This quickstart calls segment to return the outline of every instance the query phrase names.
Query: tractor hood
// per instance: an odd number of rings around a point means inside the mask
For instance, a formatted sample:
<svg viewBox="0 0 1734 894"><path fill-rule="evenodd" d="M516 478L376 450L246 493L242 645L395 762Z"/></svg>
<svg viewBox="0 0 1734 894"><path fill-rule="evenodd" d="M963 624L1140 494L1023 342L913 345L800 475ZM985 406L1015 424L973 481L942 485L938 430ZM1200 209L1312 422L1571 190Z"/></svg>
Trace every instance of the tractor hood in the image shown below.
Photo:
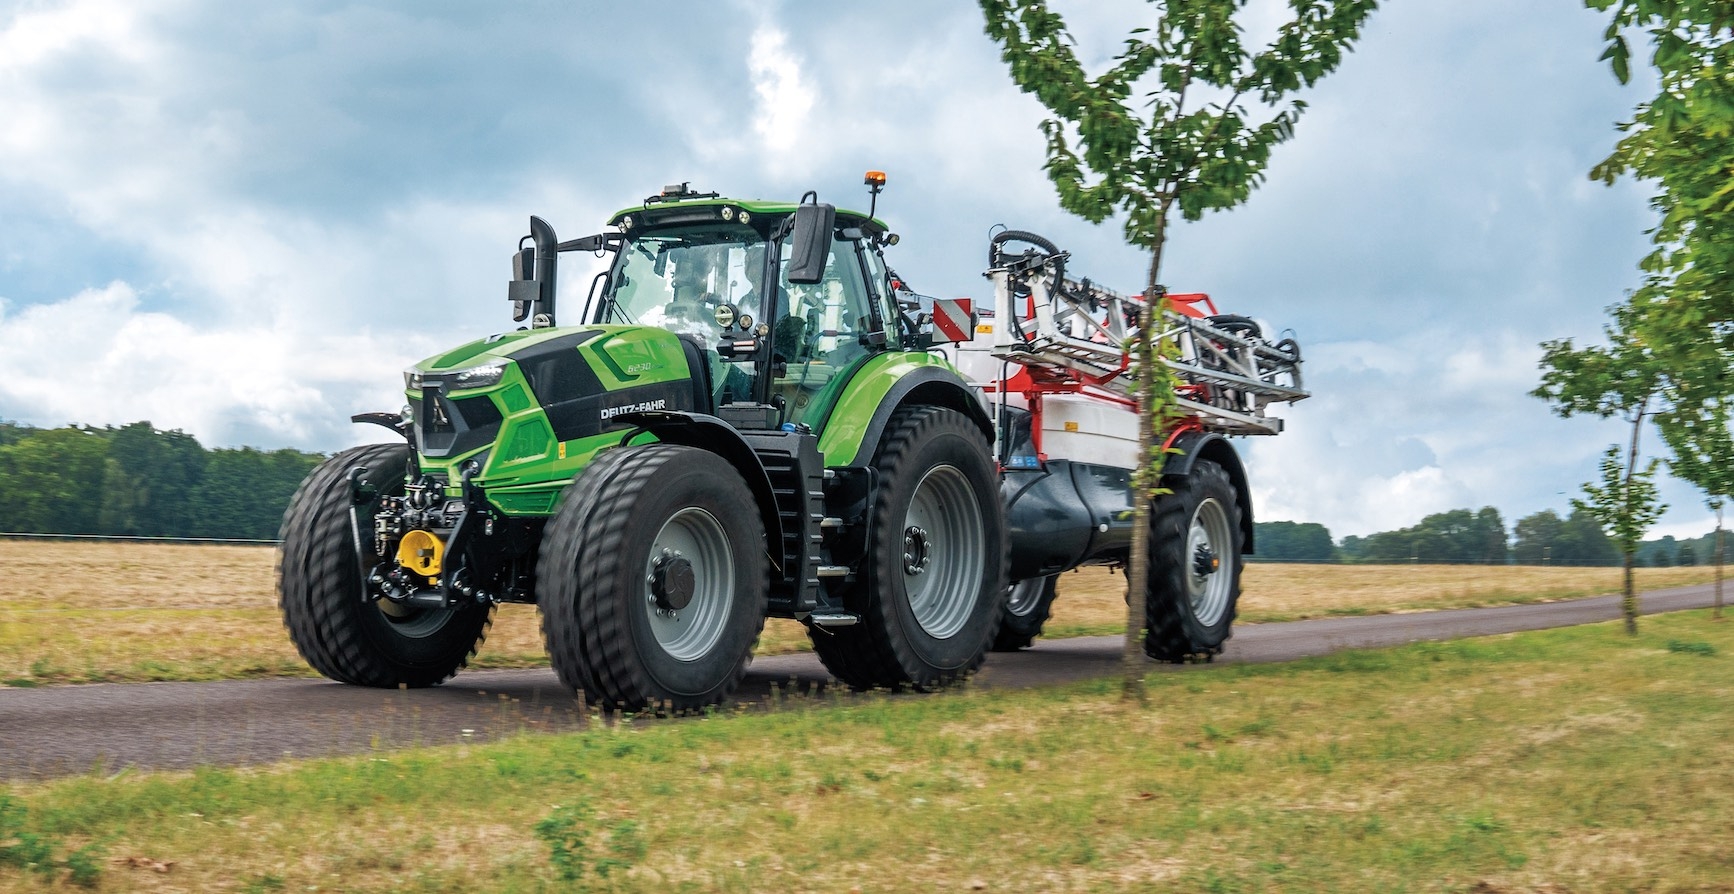
<svg viewBox="0 0 1734 894"><path fill-rule="evenodd" d="M690 410L704 407L693 382L704 380L676 335L660 328L643 326L588 326L524 330L488 336L427 359L405 371L406 395L417 451L430 460L453 460L492 446L498 448L481 461L486 466L546 458L557 446L619 427L612 420L621 414L652 409Z"/></svg>

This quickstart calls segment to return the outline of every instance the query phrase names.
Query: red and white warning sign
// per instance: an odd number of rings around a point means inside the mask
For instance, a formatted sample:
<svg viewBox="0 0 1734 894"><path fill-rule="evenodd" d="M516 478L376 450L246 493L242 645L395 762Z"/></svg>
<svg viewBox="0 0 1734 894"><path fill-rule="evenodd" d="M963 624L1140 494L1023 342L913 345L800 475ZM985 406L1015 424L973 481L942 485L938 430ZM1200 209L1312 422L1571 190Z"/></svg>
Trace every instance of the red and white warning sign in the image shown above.
<svg viewBox="0 0 1734 894"><path fill-rule="evenodd" d="M975 321L973 313L972 299L965 298L957 299L934 299L932 312L935 341L955 343L972 340L975 330Z"/></svg>

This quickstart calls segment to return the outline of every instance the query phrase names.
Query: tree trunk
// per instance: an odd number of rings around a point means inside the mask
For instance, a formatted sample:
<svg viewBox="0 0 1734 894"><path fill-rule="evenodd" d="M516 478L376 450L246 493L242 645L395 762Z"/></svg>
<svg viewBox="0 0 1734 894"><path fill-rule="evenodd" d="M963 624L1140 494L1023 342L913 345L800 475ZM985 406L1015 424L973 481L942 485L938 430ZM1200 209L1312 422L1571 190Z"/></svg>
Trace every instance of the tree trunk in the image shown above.
<svg viewBox="0 0 1734 894"><path fill-rule="evenodd" d="M1717 505L1716 547L1715 556L1716 569L1714 606L1712 616L1712 620L1722 621L1723 611L1724 542L1723 515L1722 505Z"/></svg>
<svg viewBox="0 0 1734 894"><path fill-rule="evenodd" d="M1634 588L1634 577L1633 572L1634 556L1632 552L1624 552L1624 577L1623 594L1621 604L1624 620L1625 630L1628 635L1636 635L1637 601Z"/></svg>
<svg viewBox="0 0 1734 894"><path fill-rule="evenodd" d="M1633 567L1636 544L1622 537L1620 545L1624 560L1624 584L1621 605L1626 633L1635 636L1637 632L1638 605L1634 585ZM1631 487L1638 455L1638 446L1642 423L1646 413L1648 400L1647 396L1639 404L1633 425L1622 497L1628 523L1633 515Z"/></svg>
<svg viewBox="0 0 1734 894"><path fill-rule="evenodd" d="M1159 467L1152 453L1158 442L1156 403L1154 399L1155 367L1159 357L1155 341L1161 322L1161 306L1167 302L1158 285L1169 203L1165 200L1160 208L1144 294L1145 302L1140 312L1139 331L1136 348L1139 363L1136 393L1138 402L1140 474L1135 474L1134 510L1131 552L1128 569L1127 623L1122 656L1122 697L1124 701L1147 702L1144 681L1148 666L1142 643L1146 617L1146 598L1149 579L1149 548L1152 492L1159 481Z"/></svg>

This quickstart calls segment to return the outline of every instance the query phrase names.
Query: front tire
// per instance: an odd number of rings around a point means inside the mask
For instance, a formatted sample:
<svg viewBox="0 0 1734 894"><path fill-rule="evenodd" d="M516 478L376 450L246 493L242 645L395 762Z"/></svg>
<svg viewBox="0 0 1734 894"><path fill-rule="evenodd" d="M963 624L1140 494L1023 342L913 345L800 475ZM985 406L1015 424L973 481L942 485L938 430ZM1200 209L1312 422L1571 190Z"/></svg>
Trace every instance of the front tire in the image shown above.
<svg viewBox="0 0 1734 894"><path fill-rule="evenodd" d="M545 643L561 681L604 708L635 711L653 707L681 712L719 703L740 683L764 622L768 587L764 528L752 493L734 467L714 453L690 447L656 444L605 451L568 487L544 533L536 570Z"/></svg>
<svg viewBox="0 0 1734 894"><path fill-rule="evenodd" d="M492 607L470 604L447 609L399 606L382 599L364 599L361 569L379 563L370 526L365 527L360 538L363 555L358 557L350 517L353 489L347 477L353 468L365 468L362 481L379 494L400 495L404 492L408 445L367 445L340 452L316 468L295 493L282 525L278 555L278 586L281 609L290 637L305 660L322 675L339 682L376 687L425 687L443 682L464 666L482 642L491 619ZM364 526L371 515L371 506L362 506Z"/></svg>
<svg viewBox="0 0 1734 894"><path fill-rule="evenodd" d="M1197 460L1189 476L1165 482L1172 492L1156 498L1151 525L1149 585L1146 596L1146 654L1153 659L1178 663L1197 659L1208 660L1221 652L1236 615L1243 566L1241 516L1236 490L1226 471L1214 461Z"/></svg>
<svg viewBox="0 0 1734 894"><path fill-rule="evenodd" d="M1007 602L1003 620L991 649L997 652L1014 652L1031 646L1034 639L1040 636L1047 620L1051 617L1052 605L1057 595L1057 574L1010 583L1007 588Z"/></svg>
<svg viewBox="0 0 1734 894"><path fill-rule="evenodd" d="M852 688L931 689L945 685L978 668L999 626L1005 601L1006 533L993 463L983 434L965 415L945 407L919 406L899 409L891 419L874 461L880 481L871 517L870 540L856 580L843 594L846 608L860 616L858 625L808 629L817 655L832 674Z"/></svg>

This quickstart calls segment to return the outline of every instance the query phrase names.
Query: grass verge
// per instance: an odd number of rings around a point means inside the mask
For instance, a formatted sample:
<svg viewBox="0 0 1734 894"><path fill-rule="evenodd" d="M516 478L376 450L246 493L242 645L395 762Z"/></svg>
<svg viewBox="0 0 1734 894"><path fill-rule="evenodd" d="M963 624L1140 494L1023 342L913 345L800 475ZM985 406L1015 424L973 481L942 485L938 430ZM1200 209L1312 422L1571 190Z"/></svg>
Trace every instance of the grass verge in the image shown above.
<svg viewBox="0 0 1734 894"><path fill-rule="evenodd" d="M312 675L285 636L275 603L272 549L261 547L162 544L0 541L0 682L0 686ZM1246 568L1240 620L1253 623L1347 614L1366 614L1544 601L1617 591L1619 569L1458 566L1342 566L1257 564ZM1096 567L1062 575L1049 637L1118 633L1124 629L1124 577L1116 572ZM472 668L544 667L547 662L533 606L502 606ZM810 649L804 630L793 621L773 620L767 623L758 654L777 654ZM1639 569L1640 587L1656 588L1708 581L1709 568Z"/></svg>
<svg viewBox="0 0 1734 894"><path fill-rule="evenodd" d="M782 712L593 728L580 733L236 770L82 778L0 788L29 812L31 833L69 850L100 841L110 861L104 886L140 890L567 891L568 877L602 891L1150 890L1155 891L1723 891L1734 874L1734 744L1725 733L1734 702L1734 628L1693 612L1654 617L1635 638L1611 624L1337 655L1282 665L1193 667L1151 674L1149 708L1121 706L1112 681L1042 690L790 702ZM47 889L46 878L0 868L0 888Z"/></svg>

